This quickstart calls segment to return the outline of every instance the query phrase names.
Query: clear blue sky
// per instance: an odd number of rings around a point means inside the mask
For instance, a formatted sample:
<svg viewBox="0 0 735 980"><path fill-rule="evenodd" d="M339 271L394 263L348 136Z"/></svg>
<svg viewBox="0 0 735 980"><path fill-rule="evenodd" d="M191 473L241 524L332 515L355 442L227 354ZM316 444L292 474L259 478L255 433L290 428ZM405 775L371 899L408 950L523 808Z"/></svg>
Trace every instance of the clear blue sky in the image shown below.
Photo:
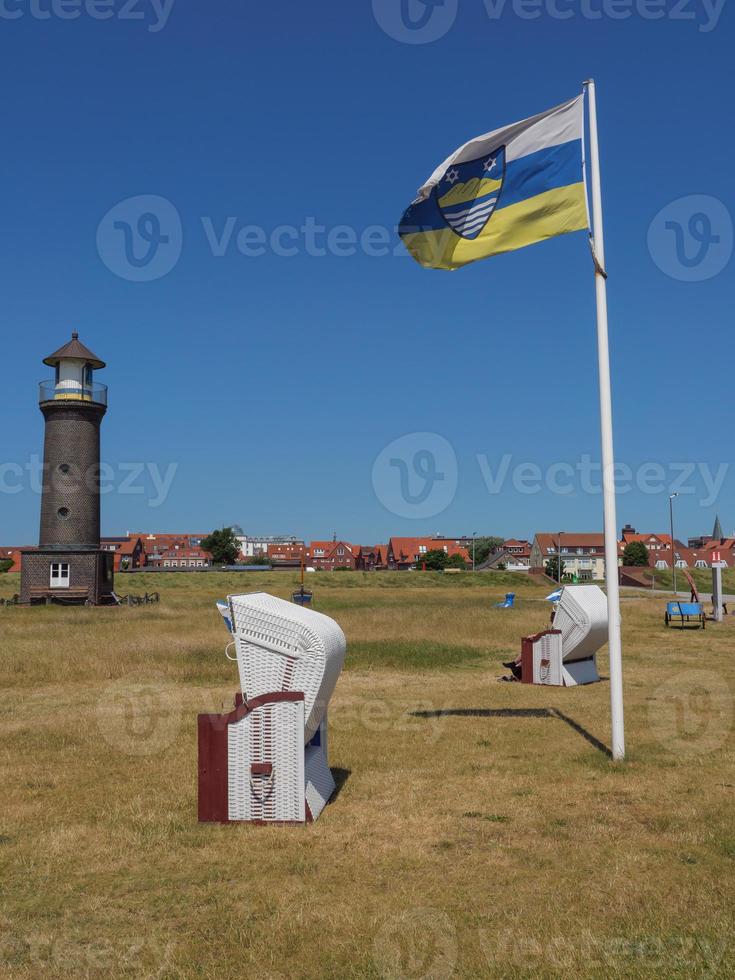
<svg viewBox="0 0 735 980"><path fill-rule="evenodd" d="M83 3L76 19L37 16L52 0L5 0L0 20L0 49L4 69L2 251L3 421L0 544L35 543L40 501L22 467L43 448L35 383L48 373L40 360L67 339L71 329L110 365L97 378L110 386L110 410L103 426L103 454L119 485L103 498L103 531L204 529L234 521L253 532L379 541L391 534L487 532L528 537L537 529L601 530L602 497L574 484L572 493L553 493L542 483L549 465L599 457L594 290L585 234L574 234L450 273L423 270L396 248L395 225L418 187L443 157L468 138L572 98L589 75L597 79L608 265L616 455L635 472L644 461L662 465L666 477L655 494L634 489L618 498L618 525L628 520L642 530L666 530L671 463L689 463L715 471L731 460L732 261L709 276L728 254L728 214L734 213L732 166L733 12L689 3L686 18L645 19L632 4L627 19L583 16L603 9L601 0L557 4L572 17L559 20L545 0L535 20L478 0L460 2L451 28L431 43L409 44L388 35L400 22L399 0L306 3L175 2L164 25L150 3L137 4L143 20L122 17L122 0L112 0L112 19L95 19ZM374 460L393 439L424 431L446 438L457 460L457 484L440 513L404 515L373 477ZM184 244L171 272L146 282L120 276L110 255L123 233L106 215L119 202L142 195L166 198L180 217ZM242 226L299 228L310 218L318 225L391 228L390 255L307 254L302 236L295 255L242 255L234 241ZM735 524L735 473L728 472L714 502L697 468L677 501L677 530L683 536L711 528L717 510L728 533ZM648 227L667 204L683 232L703 208L720 242L696 265L676 263L673 228ZM520 493L511 476L522 462L541 466L542 490ZM178 466L169 491L158 507L149 469ZM486 489L478 453L494 473L509 453L508 476L496 494ZM216 256L207 237L220 238L228 216L236 220L228 248ZM127 463L150 467L133 483L142 493L121 492ZM717 199L690 205L690 194ZM690 259L700 245L684 242Z"/></svg>

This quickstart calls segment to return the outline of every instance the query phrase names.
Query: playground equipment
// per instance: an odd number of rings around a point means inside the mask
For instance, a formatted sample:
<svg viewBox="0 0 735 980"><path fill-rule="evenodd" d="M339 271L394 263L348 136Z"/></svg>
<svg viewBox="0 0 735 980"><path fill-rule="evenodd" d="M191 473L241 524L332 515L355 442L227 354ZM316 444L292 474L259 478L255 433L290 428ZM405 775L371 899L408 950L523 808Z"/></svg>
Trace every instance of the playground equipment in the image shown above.
<svg viewBox="0 0 735 980"><path fill-rule="evenodd" d="M494 608L514 608L515 593L506 593L504 600L494 605Z"/></svg>
<svg viewBox="0 0 735 980"><path fill-rule="evenodd" d="M667 627L671 624L677 625L682 629L688 626L705 628L707 618L704 610L704 606L700 598L696 584L690 573L686 569L682 571L690 587L691 594L689 603L673 600L667 603L664 620ZM716 622L722 622L728 611L726 603L723 598L722 585L722 564L719 559L718 553L714 553L712 563L712 603L713 607L711 619Z"/></svg>
<svg viewBox="0 0 735 980"><path fill-rule="evenodd" d="M596 653L607 640L608 617L607 598L597 585L571 585L562 588L554 614L553 628L522 638L521 661L521 682L559 686L572 686L590 683L600 680L595 661Z"/></svg>
<svg viewBox="0 0 735 980"><path fill-rule="evenodd" d="M309 590L305 588L303 584L296 590L292 594L292 602L302 606L311 606L313 599L313 593Z"/></svg>
<svg viewBox="0 0 735 980"><path fill-rule="evenodd" d="M683 569L683 574L689 585L690 586L691 594L690 602L695 603L699 603L700 599L695 581L694 580L688 570Z"/></svg>
<svg viewBox="0 0 735 980"><path fill-rule="evenodd" d="M671 624L678 624L679 628L683 629L686 627L691 626L704 629L706 624L706 618L701 602L684 602L675 600L667 603L664 620L667 627Z"/></svg>
<svg viewBox="0 0 735 980"><path fill-rule="evenodd" d="M310 822L318 817L336 788L327 760L327 707L344 662L346 643L342 630L333 619L263 592L231 596L216 605L232 638L225 651L228 658L237 661L242 693L235 696L235 710L225 714L202 714L198 716L199 773L199 820L203 822L249 821L257 823ZM234 646L235 657L228 653Z"/></svg>
<svg viewBox="0 0 735 980"><path fill-rule="evenodd" d="M313 599L313 592L305 588L304 581L305 567L303 554L302 553L300 564L300 587L292 593L292 602L302 606L311 606Z"/></svg>

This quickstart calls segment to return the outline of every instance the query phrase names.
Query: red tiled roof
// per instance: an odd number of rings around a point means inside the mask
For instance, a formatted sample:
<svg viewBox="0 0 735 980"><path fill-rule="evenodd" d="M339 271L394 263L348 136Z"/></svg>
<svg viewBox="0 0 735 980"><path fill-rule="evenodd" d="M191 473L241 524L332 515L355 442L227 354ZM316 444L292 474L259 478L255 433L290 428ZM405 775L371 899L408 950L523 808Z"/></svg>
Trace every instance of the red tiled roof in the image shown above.
<svg viewBox="0 0 735 980"><path fill-rule="evenodd" d="M457 554L468 560L469 556L467 549L448 540L435 538L430 537L391 537L388 544L388 550L392 552L395 561L406 562L413 562L419 560L422 546L426 551L443 550L450 556Z"/></svg>
<svg viewBox="0 0 735 980"><path fill-rule="evenodd" d="M315 540L310 543L309 548L320 548L325 551L330 550L337 545L348 547L351 551L359 546L354 545L342 540L328 539L330 540Z"/></svg>
<svg viewBox="0 0 735 980"><path fill-rule="evenodd" d="M640 541L647 547L650 567L655 567L656 561L663 560L671 567L671 535L665 533L655 534L627 534L623 541L618 541L618 554L622 556L627 544ZM707 557L696 553L698 550L702 553L703 549L689 549L682 542L675 540L674 545L676 554L681 554L692 568L697 557ZM654 547L657 543L661 547Z"/></svg>
<svg viewBox="0 0 735 980"><path fill-rule="evenodd" d="M668 548L670 545L670 534L658 533L641 534L637 533L624 533L622 542L618 542L623 545L634 542L641 542L647 545L650 543L658 543L665 544Z"/></svg>
<svg viewBox="0 0 735 980"><path fill-rule="evenodd" d="M727 550L729 551L735 549L735 538L725 538L724 541L717 539L711 539L704 542L704 548L710 550Z"/></svg>
<svg viewBox="0 0 735 980"><path fill-rule="evenodd" d="M312 541L309 546L308 550L308 554L313 557L316 550L321 550L322 554L315 556L320 559L328 557L339 547L347 549L350 555L356 555L358 551L359 546L343 541L327 540L329 541Z"/></svg>
<svg viewBox="0 0 735 980"><path fill-rule="evenodd" d="M129 537L101 537L100 542L101 546L115 545L114 552L117 554L133 554L141 538L134 536Z"/></svg>
<svg viewBox="0 0 735 980"><path fill-rule="evenodd" d="M117 551L120 554L133 554L140 543L142 545L140 538L132 538L134 539L129 539L124 542Z"/></svg>
<svg viewBox="0 0 735 980"><path fill-rule="evenodd" d="M604 533L561 532L561 547L571 549L581 548L586 549L594 548L600 552L604 552ZM537 532L535 538L543 554L547 554L551 552L556 553L559 546L559 532Z"/></svg>
<svg viewBox="0 0 735 980"><path fill-rule="evenodd" d="M128 535L129 540L140 538L144 549L147 554L160 553L171 549L178 550L189 547L189 541L194 538L203 539L207 537L209 532L203 533L192 532L186 533L160 533L136 532Z"/></svg>

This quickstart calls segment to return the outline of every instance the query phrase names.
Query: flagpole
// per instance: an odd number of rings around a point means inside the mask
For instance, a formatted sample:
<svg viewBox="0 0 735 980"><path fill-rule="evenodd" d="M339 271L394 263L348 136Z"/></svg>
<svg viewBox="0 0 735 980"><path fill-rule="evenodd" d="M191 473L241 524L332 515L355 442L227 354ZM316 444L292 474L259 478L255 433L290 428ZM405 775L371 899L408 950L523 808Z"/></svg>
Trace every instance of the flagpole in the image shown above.
<svg viewBox="0 0 735 980"><path fill-rule="evenodd" d="M612 756L617 762L625 757L624 718L622 676L622 648L621 644L616 505L615 495L611 389L605 263L595 86L593 79L585 83L588 100L590 143L589 148L593 227L591 242L595 267L601 443L604 518L605 570L608 606L608 637L611 705Z"/></svg>

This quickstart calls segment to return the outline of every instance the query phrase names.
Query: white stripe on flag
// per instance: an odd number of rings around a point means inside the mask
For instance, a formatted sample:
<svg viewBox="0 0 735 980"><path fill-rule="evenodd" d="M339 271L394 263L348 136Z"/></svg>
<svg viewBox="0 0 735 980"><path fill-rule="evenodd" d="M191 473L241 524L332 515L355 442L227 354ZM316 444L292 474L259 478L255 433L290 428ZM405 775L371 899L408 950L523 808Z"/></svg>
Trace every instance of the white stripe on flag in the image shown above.
<svg viewBox="0 0 735 980"><path fill-rule="evenodd" d="M456 218L463 216L477 209L485 206L494 204L497 199L497 195L487 200L483 200L480 204L476 203L468 207L461 211L453 212L447 211L443 212L449 217L450 216Z"/></svg>
<svg viewBox="0 0 735 980"><path fill-rule="evenodd" d="M458 221L449 216L447 219L450 225L456 229L466 230L476 226L485 222L492 211L492 207L487 209L467 217L467 218Z"/></svg>
<svg viewBox="0 0 735 980"><path fill-rule="evenodd" d="M577 139L581 139L583 134L583 95L544 112L477 137L469 141L455 151L435 169L428 181L419 189L418 200L426 199L445 174L450 165L476 160L504 146L506 163L544 148L555 146Z"/></svg>

